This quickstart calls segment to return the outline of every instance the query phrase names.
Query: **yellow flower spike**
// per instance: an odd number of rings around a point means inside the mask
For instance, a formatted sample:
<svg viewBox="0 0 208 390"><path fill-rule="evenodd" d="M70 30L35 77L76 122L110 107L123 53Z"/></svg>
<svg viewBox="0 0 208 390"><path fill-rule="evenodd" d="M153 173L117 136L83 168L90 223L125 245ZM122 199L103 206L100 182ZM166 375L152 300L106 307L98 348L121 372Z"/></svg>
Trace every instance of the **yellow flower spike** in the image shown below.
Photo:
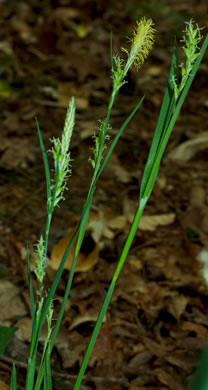
<svg viewBox="0 0 208 390"><path fill-rule="evenodd" d="M156 30L152 27L154 24L152 19L147 19L147 21L145 17L138 22L136 27L133 33L133 36L129 39L131 43L131 48L130 53L124 48L121 49L128 54L128 58L124 70L124 74L125 76L132 64L134 64L138 70L140 68L150 51L154 42Z"/></svg>

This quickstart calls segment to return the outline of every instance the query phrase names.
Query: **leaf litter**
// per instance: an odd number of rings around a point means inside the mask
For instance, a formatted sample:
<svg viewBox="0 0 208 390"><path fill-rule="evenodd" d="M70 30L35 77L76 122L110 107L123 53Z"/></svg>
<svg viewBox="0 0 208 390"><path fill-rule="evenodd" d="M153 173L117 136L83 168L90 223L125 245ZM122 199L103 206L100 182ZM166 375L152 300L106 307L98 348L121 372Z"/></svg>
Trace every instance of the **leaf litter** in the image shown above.
<svg viewBox="0 0 208 390"><path fill-rule="evenodd" d="M1 4L3 43L0 47L1 70L10 94L1 96L2 134L0 168L2 173L0 198L1 202L1 265L7 270L0 283L2 289L0 319L1 324L19 327L9 354L21 365L28 346L31 325L24 249L28 243L32 254L44 216L45 185L42 164L35 132L34 116L38 117L45 141L59 133L63 122L68 97L74 93L78 99L77 126L73 141L73 173L69 183L69 197L57 212L53 228L64 232L56 243L51 243L49 256L52 260L53 250L58 247L54 268L56 269L65 246L61 240L68 239L78 221L80 210L88 188L88 178L91 172L87 162L97 121L103 117L109 92L109 32L113 29L113 42L117 50L120 46L121 36L127 36L135 16L152 12L133 3L134 11L128 10L127 2L114 4L111 10L104 2L87 4L73 3L68 8L63 1L52 9L51 1L46 8L38 0L36 6L22 2L9 8ZM200 252L207 249L207 223L206 114L206 106L199 102L206 101L205 72L202 68L189 100L190 106L184 109L162 165L160 175L137 234L130 254L117 286L85 379L85 386L89 389L88 381L97 389L162 390L187 388L200 351L208 337L207 292L201 274ZM57 367L68 378L76 374L113 272L137 204L140 180L147 156L156 114L166 81L171 41L184 10L190 14L189 1L164 6L160 1L161 9L155 10L155 24L159 26L158 49L154 49L151 60L146 65L139 78L133 70L112 115L112 136L140 94L150 89L139 118L135 118L123 136L115 154L100 179L95 198L93 212L97 217L89 228L87 244L74 280L74 285L52 359L54 378L58 377ZM70 260L57 292L55 311L59 308L65 290ZM0 361L0 374L5 380L1 386L7 386L11 365L2 357ZM205 25L205 0L195 6L195 18ZM97 242L92 236L93 230L98 233ZM127 381L123 385L118 379ZM31 202L23 201L24 197Z"/></svg>

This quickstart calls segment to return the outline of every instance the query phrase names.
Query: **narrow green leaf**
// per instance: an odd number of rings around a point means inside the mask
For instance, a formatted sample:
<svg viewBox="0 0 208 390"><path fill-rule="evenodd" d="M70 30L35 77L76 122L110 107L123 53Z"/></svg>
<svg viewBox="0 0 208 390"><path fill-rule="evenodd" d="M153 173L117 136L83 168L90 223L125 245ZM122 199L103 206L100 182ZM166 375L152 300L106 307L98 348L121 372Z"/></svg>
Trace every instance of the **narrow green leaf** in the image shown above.
<svg viewBox="0 0 208 390"><path fill-rule="evenodd" d="M7 345L10 341L12 338L14 334L17 330L19 328L13 327L0 327L0 355L2 355Z"/></svg>
<svg viewBox="0 0 208 390"><path fill-rule="evenodd" d="M84 236L85 228L87 223L89 212L90 207L94 190L98 179L108 160L120 136L134 115L141 105L144 99L144 95L140 101L124 123L115 137L102 164L99 171L89 192L87 200L81 216L80 225L82 232L79 234L78 243L75 251L78 252L78 248L80 247ZM69 277L66 288L63 302L58 316L54 330L52 334L50 344L48 350L51 354L55 341L61 322L64 313L65 305L67 301L70 291L73 279L78 253L73 260L73 261ZM48 305L45 301L45 305L43 316L45 316L46 310ZM71 250L67 247L66 251ZM70 248L72 243L69 243ZM53 294L53 291L48 292ZM77 234L79 230L79 226L77 232ZM49 299L47 297L48 301L49 303ZM42 318L41 321L42 323Z"/></svg>
<svg viewBox="0 0 208 390"><path fill-rule="evenodd" d="M171 66L168 81L168 85L165 92L157 123L149 153L147 161L145 167L141 183L140 192L140 199L144 199L144 194L154 162L155 157L159 147L160 141L164 134L166 128L169 123L174 108L175 100L172 79L173 75L177 80L178 76L178 55L177 46L175 40L174 50L173 52Z"/></svg>
<svg viewBox="0 0 208 390"><path fill-rule="evenodd" d="M45 319L51 302L61 277L64 267L66 261L73 244L76 238L80 228L80 224L79 224L73 236L71 241L67 247L61 262L55 276L53 280L53 282L49 291L46 299L43 306L38 326L38 329L36 337L38 340L39 335Z"/></svg>
<svg viewBox="0 0 208 390"><path fill-rule="evenodd" d="M207 390L208 388L208 369L207 371L208 363L208 346L206 345L200 356L200 358L198 366L194 375L194 378L189 388L187 389L192 390Z"/></svg>
<svg viewBox="0 0 208 390"><path fill-rule="evenodd" d="M32 325L32 326L34 325L35 315L35 307L34 296L32 282L31 272L30 267L29 253L29 249L27 246L26 260L27 258L27 271L28 275L29 289L30 297L31 307Z"/></svg>
<svg viewBox="0 0 208 390"><path fill-rule="evenodd" d="M61 322L64 312L65 305L67 301L70 291L72 283L75 270L76 262L79 250L83 239L88 217L93 194L98 179L108 160L111 154L117 143L120 136L134 115L141 105L144 99L144 95L140 101L132 112L121 127L114 139L101 166L99 171L91 188L91 191L89 191L88 198L83 211L80 224L80 230L75 251L76 255L73 261L69 277L66 288L63 302L61 307L51 339L50 344L50 351L52 351L54 344Z"/></svg>
<svg viewBox="0 0 208 390"><path fill-rule="evenodd" d="M47 194L47 198L48 200L51 196L51 185L50 172L47 155L43 141L41 134L40 127L39 129L39 124L37 119L36 117L36 122L38 133L40 145L42 153L44 164L45 172L46 182Z"/></svg>
<svg viewBox="0 0 208 390"><path fill-rule="evenodd" d="M186 96L191 85L197 72L203 57L207 49L208 43L208 34L207 34L200 51L200 54L199 54L193 67L189 77L183 90L180 97L178 104L178 115L182 106Z"/></svg>
<svg viewBox="0 0 208 390"><path fill-rule="evenodd" d="M116 282L121 271L131 246L137 230L141 217L143 213L143 209L140 209L138 204L138 208L135 217L133 221L127 238L119 260L112 280L106 295L104 302L102 306L94 329L85 355L79 372L75 383L74 390L78 390L80 386L86 369L92 352L94 346L99 332L105 315L111 299L115 286Z"/></svg>
<svg viewBox="0 0 208 390"><path fill-rule="evenodd" d="M44 389L47 390L52 390L52 377L51 372L50 359L50 355L47 350L46 355L45 364L44 381Z"/></svg>
<svg viewBox="0 0 208 390"><path fill-rule="evenodd" d="M103 321L103 319L107 309L115 287L114 281L112 281L109 288L103 304L101 309L94 329L91 338L86 352L79 372L73 390L78 390L80 387L85 371L87 366L94 346L99 332Z"/></svg>
<svg viewBox="0 0 208 390"><path fill-rule="evenodd" d="M208 44L208 33L202 45L200 53L194 65L190 75L182 92L173 114L170 122L165 135L164 140L163 139L160 146L159 159L161 160L164 150L166 146L171 133L179 114L185 99L193 81L200 64L207 48Z"/></svg>
<svg viewBox="0 0 208 390"><path fill-rule="evenodd" d="M161 139L157 149L157 154L152 164L152 168L149 173L149 175L145 179L145 187L144 185L141 193L140 198L144 198L147 199L150 195L154 185L157 175L162 157L166 146L180 111L186 96L192 83L197 71L208 45L208 34L204 41L201 49L200 54L197 58L196 62L193 67L192 71L182 92L178 102L172 115L170 122L166 124L166 128Z"/></svg>
<svg viewBox="0 0 208 390"><path fill-rule="evenodd" d="M172 64L169 79L168 87L166 91L161 110L160 121L158 124L156 135L153 144L152 149L154 158L149 160L149 171L143 183L143 190L142 195L149 196L153 187L159 169L160 163L166 144L176 120L179 112L174 114L171 120L171 117L175 103L175 99L173 95L174 92L171 83L172 74L177 78L178 66L178 60L176 48L176 43L175 45L175 51L173 55ZM110 301L116 281L119 275L131 245L140 221L144 208L145 204L141 205L139 201L138 208L127 239L117 266L114 276L102 307L95 327L86 353L77 378L74 388L74 390L78 390L80 386L86 368L94 345L106 311Z"/></svg>
<svg viewBox="0 0 208 390"><path fill-rule="evenodd" d="M121 127L118 133L115 137L102 164L97 174L93 183L90 188L87 201L83 210L79 225L77 229L77 233L78 233L80 226L82 230L78 237L78 241L76 251L81 245L83 239L88 217L90 205L92 200L93 192L95 188L97 181L109 158L120 136L134 115L141 105L144 99L144 95L140 101L132 112ZM56 325L51 338L50 346L50 350L52 350L61 321L64 311L65 304L64 303L66 299L68 299L75 269L78 252L73 261L68 281L67 286L65 293L63 305L62 306L57 320ZM42 311L42 316L40 324L42 327L42 321L46 314L49 305L49 301L55 292L54 287L57 282L55 276L54 282L54 286L52 285L48 296L44 305L44 311ZM67 253L67 257L72 245L69 242L69 246L66 249ZM62 262L61 262L60 266L57 272L58 274L60 269ZM62 261L65 259L64 264L66 259L64 254Z"/></svg>
<svg viewBox="0 0 208 390"><path fill-rule="evenodd" d="M35 372L36 356L38 343L36 343L35 346L35 350L31 359L29 356L28 363L27 374L26 379L25 390L29 390L33 389L34 381Z"/></svg>
<svg viewBox="0 0 208 390"><path fill-rule="evenodd" d="M11 381L10 386L10 390L17 390L17 384L16 369L14 363L12 369Z"/></svg>
<svg viewBox="0 0 208 390"><path fill-rule="evenodd" d="M113 58L112 43L112 33L111 31L110 38L110 56L111 64L111 68L112 70L114 65L113 62Z"/></svg>
<svg viewBox="0 0 208 390"><path fill-rule="evenodd" d="M95 185L102 172L108 161L119 139L123 131L124 131L128 124L136 113L140 107L143 102L145 95L144 95L128 117L123 124L119 130L117 134L114 138L104 159L101 165L99 172L98 171L96 178L96 182L93 184Z"/></svg>

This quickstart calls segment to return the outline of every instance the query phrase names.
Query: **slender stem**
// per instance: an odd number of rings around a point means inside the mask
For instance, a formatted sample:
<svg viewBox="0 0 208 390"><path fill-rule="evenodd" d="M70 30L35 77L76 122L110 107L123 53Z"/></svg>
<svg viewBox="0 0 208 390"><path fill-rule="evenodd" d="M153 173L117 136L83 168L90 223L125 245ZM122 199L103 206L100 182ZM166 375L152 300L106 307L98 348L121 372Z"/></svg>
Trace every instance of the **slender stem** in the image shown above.
<svg viewBox="0 0 208 390"><path fill-rule="evenodd" d="M85 355L79 372L74 386L74 390L79 390L80 386L92 352L94 346L99 332L105 315L109 305L115 286L116 282L121 271L131 246L137 230L141 217L143 213L144 207L142 208L138 205L137 211L132 224L122 252L121 256L119 260L112 280L105 298L104 302L97 319L96 324L94 329Z"/></svg>
<svg viewBox="0 0 208 390"><path fill-rule="evenodd" d="M45 231L45 257L47 254L48 243L49 235L50 227L52 219L53 211L52 212L47 214L46 224Z"/></svg>
<svg viewBox="0 0 208 390"><path fill-rule="evenodd" d="M109 102L107 114L105 124L104 134L100 148L100 152L94 172L93 176L88 193L87 200L84 209L85 213L82 217L79 231L76 245L75 250L74 258L72 264L63 300L53 333L49 344L48 351L48 356L51 354L59 328L60 328L61 322L64 314L65 308L70 292L75 270L77 260L82 243L86 229L88 218L93 196L95 189L95 185L98 179L99 175L100 165L102 157L102 153L105 140L106 133L108 128L112 107L114 103L117 94L113 89ZM43 379L44 371L44 365L39 369L38 382L38 386L35 390L39 389ZM50 228L50 222L48 219L48 225ZM47 240L47 234L46 237Z"/></svg>
<svg viewBox="0 0 208 390"><path fill-rule="evenodd" d="M52 350L57 333L61 323L67 301L69 295L74 274L75 270L76 262L82 243L87 224L88 218L89 213L93 196L95 189L95 184L98 177L98 173L100 169L100 162L102 158L102 154L100 153L99 159L96 166L89 190L86 204L87 208L86 213L84 217L81 222L80 229L75 250L75 253L70 273L65 293L63 302L59 313L55 329L54 330L51 341L50 350ZM103 140L103 145L101 145L101 151L102 151L109 122L112 107L116 97L114 90L113 89L108 107L108 110L105 122L105 128Z"/></svg>

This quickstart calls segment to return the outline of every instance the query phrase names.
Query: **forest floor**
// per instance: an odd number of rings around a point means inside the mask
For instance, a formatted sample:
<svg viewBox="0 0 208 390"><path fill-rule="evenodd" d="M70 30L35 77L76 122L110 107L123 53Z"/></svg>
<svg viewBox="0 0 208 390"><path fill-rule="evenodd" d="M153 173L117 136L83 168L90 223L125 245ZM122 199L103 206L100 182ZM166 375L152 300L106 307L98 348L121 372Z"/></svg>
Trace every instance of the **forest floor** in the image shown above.
<svg viewBox="0 0 208 390"><path fill-rule="evenodd" d="M93 137L106 114L111 88L110 49L110 32L113 37L113 52L120 53L120 47L129 48L128 39L136 23L141 17L152 18L157 31L155 45L139 72L133 69L129 72L128 81L121 90L113 108L110 124L108 147L119 128L142 96L146 94L143 104L124 132L98 183L89 219L89 223L71 293L52 357L53 389L72 389L100 308L114 271L138 203L140 183L168 78L175 36L180 48L185 22L193 18L202 28L207 22L208 5L206 0L136 1L119 0L115 1L49 0L11 1L0 3L0 112L1 124L0 147L0 325L18 327L10 343L0 357L0 390L9 390L12 361L16 363L19 389L23 389L31 334L31 321L26 262L26 249L29 245L32 262L35 245L44 227L46 212L46 189L43 163L37 133L35 118L37 118L47 150L51 148L50 138L61 136L69 100L74 95L76 100L76 122L71 144L72 171L64 201L56 211L53 220L48 253L49 261L46 284L49 288L65 247L65 242L77 224L88 192L92 170L88 159L92 155ZM207 163L208 135L208 82L207 54L200 67L175 126L161 165L157 181L120 277L83 381L83 389L110 390L185 390L190 381L200 353L208 337L208 290L202 277L200 255L208 252L208 167ZM63 298L70 267L69 261L55 295L54 308L56 317ZM46 330L42 330L40 346L44 339Z"/></svg>

